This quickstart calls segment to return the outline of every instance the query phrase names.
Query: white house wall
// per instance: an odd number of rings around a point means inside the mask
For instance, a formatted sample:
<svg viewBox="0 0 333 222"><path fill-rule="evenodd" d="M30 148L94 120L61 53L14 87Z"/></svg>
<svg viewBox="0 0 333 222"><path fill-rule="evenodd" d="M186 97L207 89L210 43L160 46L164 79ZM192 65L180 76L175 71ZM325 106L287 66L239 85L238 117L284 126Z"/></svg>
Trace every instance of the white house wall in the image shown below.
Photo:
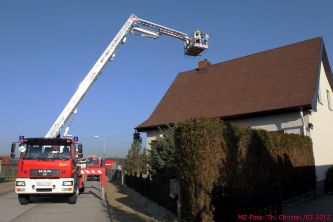
<svg viewBox="0 0 333 222"><path fill-rule="evenodd" d="M310 120L313 124L313 130L311 130L311 136L313 143L315 161L316 165L316 169L317 181L321 181L325 179L326 173L328 167L333 164L333 111L328 107L327 90L328 90L332 98L332 89L329 83L322 63L321 67L319 79L319 86L316 87L320 90L318 92L321 98L321 103L319 103L317 99L316 109L311 114Z"/></svg>
<svg viewBox="0 0 333 222"><path fill-rule="evenodd" d="M245 125L255 129L264 129L268 131L282 131L282 129L285 133L302 134L303 134L303 123L300 112L298 110L297 112L293 112L282 114L269 115L243 119L233 120L231 121L234 123L242 125ZM308 114L306 111L304 114L304 123L306 126L308 119ZM306 130L306 134L309 134L307 128Z"/></svg>

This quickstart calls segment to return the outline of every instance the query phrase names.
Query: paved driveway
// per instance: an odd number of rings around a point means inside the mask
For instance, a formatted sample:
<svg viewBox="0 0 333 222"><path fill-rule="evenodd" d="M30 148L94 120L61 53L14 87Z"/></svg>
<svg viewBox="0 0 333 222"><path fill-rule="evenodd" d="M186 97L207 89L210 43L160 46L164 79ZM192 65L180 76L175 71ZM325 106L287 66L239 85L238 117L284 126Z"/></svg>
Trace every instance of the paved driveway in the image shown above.
<svg viewBox="0 0 333 222"><path fill-rule="evenodd" d="M305 202L293 207L284 210L283 214L286 216L300 216L302 220L300 221L333 221L333 195L324 195L316 199ZM287 218L285 221L295 221L295 217L294 220L291 218L288 220Z"/></svg>

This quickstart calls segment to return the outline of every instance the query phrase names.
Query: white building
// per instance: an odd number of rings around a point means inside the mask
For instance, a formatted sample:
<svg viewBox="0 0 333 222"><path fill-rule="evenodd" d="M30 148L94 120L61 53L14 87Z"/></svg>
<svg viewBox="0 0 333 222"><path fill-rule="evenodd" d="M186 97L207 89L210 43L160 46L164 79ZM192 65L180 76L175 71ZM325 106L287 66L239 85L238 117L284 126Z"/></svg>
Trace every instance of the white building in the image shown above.
<svg viewBox="0 0 333 222"><path fill-rule="evenodd" d="M333 83L332 73L322 38L318 37L313 39L257 53L217 64L211 64L207 60L200 62L197 69L181 73L180 72L150 117L136 128L140 132L147 132L147 146L150 147L150 143L163 133L163 128L167 125L183 121L190 118L203 116L211 118L216 118L270 131L277 131L288 133L302 134L312 138L318 189L322 191L327 169L333 162L333 99L332 95Z"/></svg>

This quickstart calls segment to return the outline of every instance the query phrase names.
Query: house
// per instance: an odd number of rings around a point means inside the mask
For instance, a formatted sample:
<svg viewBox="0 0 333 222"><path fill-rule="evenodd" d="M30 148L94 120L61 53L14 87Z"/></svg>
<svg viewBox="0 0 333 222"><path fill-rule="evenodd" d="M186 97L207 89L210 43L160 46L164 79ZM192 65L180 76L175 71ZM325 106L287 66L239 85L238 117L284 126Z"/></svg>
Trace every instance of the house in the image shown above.
<svg viewBox="0 0 333 222"><path fill-rule="evenodd" d="M163 133L163 126L183 121L190 118L203 116L211 118L216 118L270 131L276 131L306 135L312 138L316 168L317 186L320 190L323 190L327 168L333 164L333 100L332 95L333 81L332 74L322 37L312 39L273 49L261 52L224 62L213 64L206 60L199 62L198 68L178 74L176 78L150 117L135 129L139 132L146 132L148 149L151 142Z"/></svg>
<svg viewBox="0 0 333 222"><path fill-rule="evenodd" d="M8 156L3 155L1 156L0 157L0 163L3 165L10 165L12 163L12 159Z"/></svg>

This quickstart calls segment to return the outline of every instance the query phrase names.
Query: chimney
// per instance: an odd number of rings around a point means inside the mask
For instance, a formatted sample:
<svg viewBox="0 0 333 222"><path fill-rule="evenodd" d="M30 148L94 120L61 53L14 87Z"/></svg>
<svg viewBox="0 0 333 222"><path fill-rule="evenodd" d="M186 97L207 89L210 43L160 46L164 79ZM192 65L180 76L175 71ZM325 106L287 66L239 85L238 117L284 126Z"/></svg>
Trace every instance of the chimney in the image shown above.
<svg viewBox="0 0 333 222"><path fill-rule="evenodd" d="M201 70L202 70L206 68L210 65L212 64L206 59L204 60L199 62L198 65L198 69Z"/></svg>

